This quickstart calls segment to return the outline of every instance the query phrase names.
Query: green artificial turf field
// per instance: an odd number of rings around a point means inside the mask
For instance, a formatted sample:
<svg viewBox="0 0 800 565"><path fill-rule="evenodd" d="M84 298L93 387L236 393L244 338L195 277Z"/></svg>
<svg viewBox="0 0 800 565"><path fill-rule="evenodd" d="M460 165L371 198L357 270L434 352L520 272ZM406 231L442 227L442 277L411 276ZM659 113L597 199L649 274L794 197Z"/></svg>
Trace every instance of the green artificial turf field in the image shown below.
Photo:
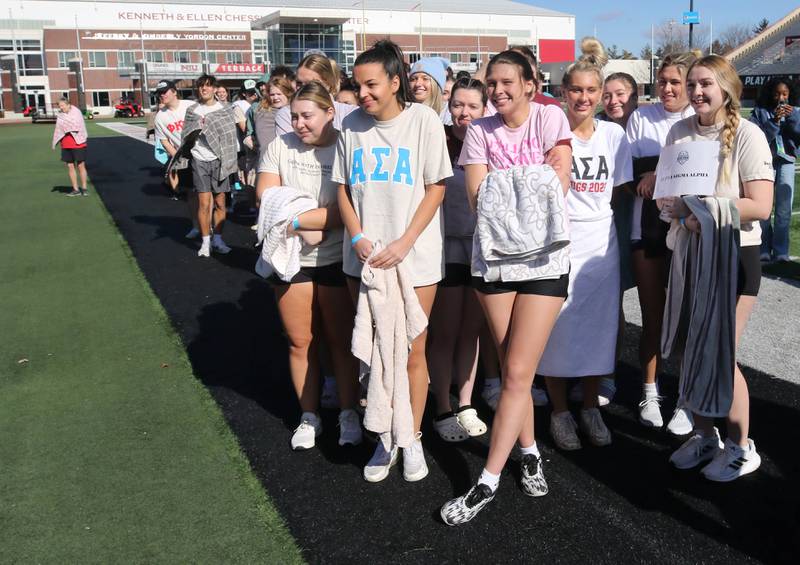
<svg viewBox="0 0 800 565"><path fill-rule="evenodd" d="M51 189L70 185L58 151L50 152L51 125L0 126L0 168L5 171L0 193L8 214L0 225L0 295L2 300L0 363L0 561L19 563L293 563L303 561L298 548L254 475L212 398L193 375L183 347L94 190L89 198L68 198ZM114 134L90 123L90 137Z"/></svg>

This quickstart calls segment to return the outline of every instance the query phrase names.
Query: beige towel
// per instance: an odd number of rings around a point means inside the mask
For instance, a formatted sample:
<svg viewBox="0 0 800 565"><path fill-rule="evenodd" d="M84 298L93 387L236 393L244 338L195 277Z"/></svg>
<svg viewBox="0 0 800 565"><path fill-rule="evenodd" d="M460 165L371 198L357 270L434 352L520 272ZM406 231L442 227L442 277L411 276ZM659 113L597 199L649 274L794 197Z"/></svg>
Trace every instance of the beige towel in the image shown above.
<svg viewBox="0 0 800 565"><path fill-rule="evenodd" d="M425 330L428 320L418 301L407 266L401 262L397 267L389 269L373 269L366 263L362 269L361 284L352 339L352 352L361 362L361 380L367 385L367 406L364 419L364 428L379 434L387 451L394 445L408 448L416 438L411 407L407 367L409 351L413 340ZM381 249L380 243L376 243L370 258Z"/></svg>

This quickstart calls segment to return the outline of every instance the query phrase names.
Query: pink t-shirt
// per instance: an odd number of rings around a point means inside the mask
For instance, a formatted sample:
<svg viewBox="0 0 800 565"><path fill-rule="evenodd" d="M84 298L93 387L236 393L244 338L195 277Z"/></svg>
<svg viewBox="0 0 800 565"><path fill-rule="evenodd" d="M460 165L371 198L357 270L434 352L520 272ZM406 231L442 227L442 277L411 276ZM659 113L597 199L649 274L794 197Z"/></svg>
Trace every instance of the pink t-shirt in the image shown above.
<svg viewBox="0 0 800 565"><path fill-rule="evenodd" d="M458 164L462 166L472 164L487 164L490 171L507 169L516 166L544 164L545 154L558 144L571 145L571 133L566 116L559 106L551 105L544 105L533 102L530 106L530 112L528 120L520 126L512 129L505 125L500 114L478 119L471 124L467 131Z"/></svg>

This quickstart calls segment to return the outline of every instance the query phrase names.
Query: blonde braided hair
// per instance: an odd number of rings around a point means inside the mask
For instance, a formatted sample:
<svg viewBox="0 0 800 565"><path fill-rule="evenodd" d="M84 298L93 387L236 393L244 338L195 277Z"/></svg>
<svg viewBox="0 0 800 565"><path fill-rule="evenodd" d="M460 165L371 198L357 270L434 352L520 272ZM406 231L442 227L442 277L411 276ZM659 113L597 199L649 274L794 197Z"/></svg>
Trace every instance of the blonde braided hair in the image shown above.
<svg viewBox="0 0 800 565"><path fill-rule="evenodd" d="M726 182L729 177L730 157L733 150L740 121L741 98L743 86L736 70L725 58L717 55L709 55L696 60L689 68L687 75L696 67L703 67L711 71L725 97L725 101L723 105L725 112L724 124L720 133L720 155L722 159L722 180Z"/></svg>

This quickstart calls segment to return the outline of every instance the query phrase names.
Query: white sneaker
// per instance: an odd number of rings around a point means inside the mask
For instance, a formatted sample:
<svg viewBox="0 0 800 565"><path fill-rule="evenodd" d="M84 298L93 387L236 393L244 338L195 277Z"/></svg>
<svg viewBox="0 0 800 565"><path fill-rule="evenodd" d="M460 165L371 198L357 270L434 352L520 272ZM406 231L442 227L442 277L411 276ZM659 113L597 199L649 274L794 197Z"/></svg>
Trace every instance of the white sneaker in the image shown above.
<svg viewBox="0 0 800 565"><path fill-rule="evenodd" d="M339 417L340 436L338 442L340 446L349 445L358 445L362 442L363 434L358 413L352 409L345 409L340 412Z"/></svg>
<svg viewBox="0 0 800 565"><path fill-rule="evenodd" d="M611 435L602 418L602 416L598 408L591 408L587 409L582 409L580 414L581 426L583 430L588 436L592 444L596 446L606 446L612 443Z"/></svg>
<svg viewBox="0 0 800 565"><path fill-rule="evenodd" d="M364 479L369 482L379 482L385 479L388 475L390 468L396 463L398 455L398 450L397 446L393 446L389 452L384 449L383 442L379 440L375 451L372 457L364 468L363 473Z"/></svg>
<svg viewBox="0 0 800 565"><path fill-rule="evenodd" d="M790 262L791 260L790 256L789 255L781 254L776 257L776 262Z"/></svg>
<svg viewBox="0 0 800 565"><path fill-rule="evenodd" d="M184 237L187 239L194 239L198 238L201 234L198 228L192 227L189 232L186 233Z"/></svg>
<svg viewBox="0 0 800 565"><path fill-rule="evenodd" d="M222 254L226 254L230 252L231 248L225 244L221 237L215 236L212 240L211 245L212 249L217 252Z"/></svg>
<svg viewBox="0 0 800 565"><path fill-rule="evenodd" d="M495 379L487 379L481 393L483 399L492 410L495 411L500 397L501 389L500 378Z"/></svg>
<svg viewBox="0 0 800 565"><path fill-rule="evenodd" d="M339 406L337 387L335 378L330 376L325 376L323 381L322 392L320 400L320 406L324 408L332 409L340 407Z"/></svg>
<svg viewBox="0 0 800 565"><path fill-rule="evenodd" d="M433 426L442 439L448 442L460 442L466 440L469 436L466 430L460 425L458 417L451 413L448 417L441 419L434 419Z"/></svg>
<svg viewBox="0 0 800 565"><path fill-rule="evenodd" d="M700 471L707 479L718 482L730 482L742 476L753 472L759 468L761 463L761 457L756 451L754 442L748 438L748 447L745 449L726 438L723 449L717 453L711 463Z"/></svg>
<svg viewBox="0 0 800 565"><path fill-rule="evenodd" d="M598 396L598 403L601 407L609 404L614 398L616 391L615 381L613 378L605 377L601 379Z"/></svg>
<svg viewBox="0 0 800 565"><path fill-rule="evenodd" d="M425 460L423 448L420 440L421 434L420 433L410 447L403 449L403 477L408 482L413 482L418 481L426 477L429 471Z"/></svg>
<svg viewBox="0 0 800 565"><path fill-rule="evenodd" d="M315 438L322 434L322 425L321 421L317 415L309 412L304 412L302 416L300 425L295 430L291 440L291 446L293 450L304 450L313 448L315 445Z"/></svg>
<svg viewBox="0 0 800 565"><path fill-rule="evenodd" d="M698 430L670 456L669 460L677 469L688 469L693 468L705 462L713 459L717 453L723 449L723 445L720 439L718 430L715 426L713 436L705 437Z"/></svg>
<svg viewBox="0 0 800 565"><path fill-rule="evenodd" d="M682 406L677 406L666 429L672 434L678 436L683 436L691 433L694 427L692 414Z"/></svg>
<svg viewBox="0 0 800 565"><path fill-rule="evenodd" d="M550 425L551 434L556 445L560 449L569 451L581 449L581 443L577 435L577 425L569 411L551 414Z"/></svg>
<svg viewBox="0 0 800 565"><path fill-rule="evenodd" d="M639 419L641 423L648 427L661 428L663 425L663 420L660 409L660 404L662 397L656 394L657 395L646 395L639 404Z"/></svg>
<svg viewBox="0 0 800 565"><path fill-rule="evenodd" d="M548 405L549 399L546 390L535 386L532 386L531 392L534 405L539 407Z"/></svg>
<svg viewBox="0 0 800 565"><path fill-rule="evenodd" d="M471 407L462 407L456 414L457 421L470 437L476 437L485 434L487 430L486 424L479 418L476 410Z"/></svg>
<svg viewBox="0 0 800 565"><path fill-rule="evenodd" d="M211 252L211 248L210 245L201 245L200 249L198 250L197 255L199 257L210 257Z"/></svg>

